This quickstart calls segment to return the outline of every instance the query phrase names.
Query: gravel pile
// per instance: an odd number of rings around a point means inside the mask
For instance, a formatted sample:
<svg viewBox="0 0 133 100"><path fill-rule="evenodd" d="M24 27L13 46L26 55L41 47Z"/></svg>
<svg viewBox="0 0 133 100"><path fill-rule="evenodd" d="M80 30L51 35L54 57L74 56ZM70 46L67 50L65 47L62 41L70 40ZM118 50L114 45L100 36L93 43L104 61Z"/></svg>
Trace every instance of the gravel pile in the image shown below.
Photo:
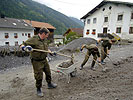
<svg viewBox="0 0 133 100"><path fill-rule="evenodd" d="M23 66L27 65L31 65L30 58L28 57L19 57L12 55L10 56L0 57L0 72L1 70L5 70L9 69Z"/></svg>
<svg viewBox="0 0 133 100"><path fill-rule="evenodd" d="M77 50L81 47L82 44L87 44L88 45L94 43L95 45L96 41L97 40L90 38L78 38L80 39L76 39L66 45L59 50L61 52L68 52L66 51L71 52L73 52Z"/></svg>

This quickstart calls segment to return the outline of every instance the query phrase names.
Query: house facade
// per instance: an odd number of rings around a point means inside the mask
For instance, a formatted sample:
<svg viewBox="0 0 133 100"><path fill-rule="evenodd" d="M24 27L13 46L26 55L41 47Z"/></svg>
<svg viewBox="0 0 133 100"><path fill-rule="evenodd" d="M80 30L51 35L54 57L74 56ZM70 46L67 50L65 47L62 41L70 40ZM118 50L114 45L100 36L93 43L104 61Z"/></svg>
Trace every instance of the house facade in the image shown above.
<svg viewBox="0 0 133 100"><path fill-rule="evenodd" d="M84 26L83 37L90 37L96 39L101 38L101 34L105 34L109 33L110 34L114 34L118 35L121 39L126 39L133 40L133 3L123 2L115 1L111 1L105 0L103 1L93 9L81 18L84 22Z"/></svg>
<svg viewBox="0 0 133 100"><path fill-rule="evenodd" d="M64 39L63 35L54 35L54 43L57 44L63 44L63 39Z"/></svg>
<svg viewBox="0 0 133 100"><path fill-rule="evenodd" d="M1 17L0 20L0 46L8 45L11 46L16 46L22 44L23 42L24 41L33 36L34 34L34 28L30 25L24 22L23 20L11 18Z"/></svg>
<svg viewBox="0 0 133 100"><path fill-rule="evenodd" d="M29 24L33 27L34 27L34 35L37 35L40 29L40 28L45 27L50 31L50 33L48 37L48 40L50 40L50 42L54 42L54 31L56 28L50 24L48 23L40 22L36 21L24 20L25 22Z"/></svg>

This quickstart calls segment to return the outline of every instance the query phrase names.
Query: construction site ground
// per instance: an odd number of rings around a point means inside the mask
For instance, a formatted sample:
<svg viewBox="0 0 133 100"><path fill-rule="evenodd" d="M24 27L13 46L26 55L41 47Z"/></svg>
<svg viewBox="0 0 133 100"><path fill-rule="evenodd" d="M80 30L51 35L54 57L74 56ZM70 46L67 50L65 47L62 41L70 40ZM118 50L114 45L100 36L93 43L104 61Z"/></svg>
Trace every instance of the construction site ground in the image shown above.
<svg viewBox="0 0 133 100"><path fill-rule="evenodd" d="M83 60L85 55L84 54L79 52L75 52L74 55L75 62L77 62L77 73L76 77L71 77L70 83L67 83L67 79L65 75L61 75L53 71L52 72L52 76L53 82L57 83L58 87L54 89L47 89L47 84L45 80L45 76L44 74L43 85L42 90L45 96L41 98L36 95L35 81L32 66L30 62L26 63L23 59L30 61L28 57L24 58L11 58L14 59L18 59L23 62L23 66L22 64L21 67L18 60L12 64L10 63L10 59L8 57L2 58L1 59L0 57L2 65L3 64L5 60L5 63L9 63L5 70L1 70L0 75L0 100L133 100L133 44L128 44L130 45L114 45L111 50L109 56L116 65L113 65L111 61L107 58L105 59L106 63L104 67L108 68L105 73L102 71L102 67L101 67L97 64L95 65L96 69L96 71L91 70L90 65L92 60L91 56L90 58L86 65L85 65L83 70L79 70L80 64L81 64ZM51 69L56 70L56 66L57 64L62 62L69 58L64 57L60 56L56 55L58 56L52 57L52 58L50 62L49 62ZM9 68L10 64L13 66L14 63L15 67ZM72 55L69 53L67 53L67 55ZM86 52L85 49L84 52Z"/></svg>

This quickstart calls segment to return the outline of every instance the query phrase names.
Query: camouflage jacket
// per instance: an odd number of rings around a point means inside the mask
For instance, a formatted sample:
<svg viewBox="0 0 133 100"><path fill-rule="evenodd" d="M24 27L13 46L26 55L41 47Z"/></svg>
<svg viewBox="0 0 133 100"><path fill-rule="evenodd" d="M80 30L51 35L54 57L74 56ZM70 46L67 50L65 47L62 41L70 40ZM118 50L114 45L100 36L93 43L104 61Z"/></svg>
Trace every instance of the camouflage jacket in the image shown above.
<svg viewBox="0 0 133 100"><path fill-rule="evenodd" d="M47 50L48 50L47 39L41 40L39 36L37 35L34 36L30 38L22 44L26 45L25 46L29 45L34 49ZM42 60L46 58L47 57L47 53L35 51L33 51L30 53L31 59L40 60Z"/></svg>
<svg viewBox="0 0 133 100"><path fill-rule="evenodd" d="M105 38L106 39L101 39L101 43L102 47L106 48L107 46L110 51L110 49L112 44L111 44L110 40Z"/></svg>
<svg viewBox="0 0 133 100"><path fill-rule="evenodd" d="M84 49L85 47L88 51L88 53L97 54L98 57L100 57L99 51L96 45L95 44L91 44L89 45L85 45Z"/></svg>

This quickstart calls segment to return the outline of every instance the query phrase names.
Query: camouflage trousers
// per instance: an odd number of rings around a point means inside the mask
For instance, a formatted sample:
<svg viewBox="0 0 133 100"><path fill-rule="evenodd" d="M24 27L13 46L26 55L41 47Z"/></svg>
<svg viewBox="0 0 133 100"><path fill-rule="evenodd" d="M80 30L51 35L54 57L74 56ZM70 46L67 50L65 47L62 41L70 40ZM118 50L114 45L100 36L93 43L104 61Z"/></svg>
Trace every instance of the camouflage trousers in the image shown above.
<svg viewBox="0 0 133 100"><path fill-rule="evenodd" d="M107 48L103 47L101 47L101 61L103 61L107 56Z"/></svg>
<svg viewBox="0 0 133 100"><path fill-rule="evenodd" d="M95 62L97 59L97 54L94 54L90 52L88 50L85 56L85 58L81 65L82 66L84 66L88 60L91 55L92 54L93 55L93 59L94 59L91 64L92 69L93 68L95 64Z"/></svg>
<svg viewBox="0 0 133 100"><path fill-rule="evenodd" d="M44 71L45 74L45 78L47 82L47 83L51 83L51 73L49 65L46 59L42 61L37 61L32 59L31 61L33 66L35 81L36 79L36 86L37 88L41 88L42 87L43 73Z"/></svg>

